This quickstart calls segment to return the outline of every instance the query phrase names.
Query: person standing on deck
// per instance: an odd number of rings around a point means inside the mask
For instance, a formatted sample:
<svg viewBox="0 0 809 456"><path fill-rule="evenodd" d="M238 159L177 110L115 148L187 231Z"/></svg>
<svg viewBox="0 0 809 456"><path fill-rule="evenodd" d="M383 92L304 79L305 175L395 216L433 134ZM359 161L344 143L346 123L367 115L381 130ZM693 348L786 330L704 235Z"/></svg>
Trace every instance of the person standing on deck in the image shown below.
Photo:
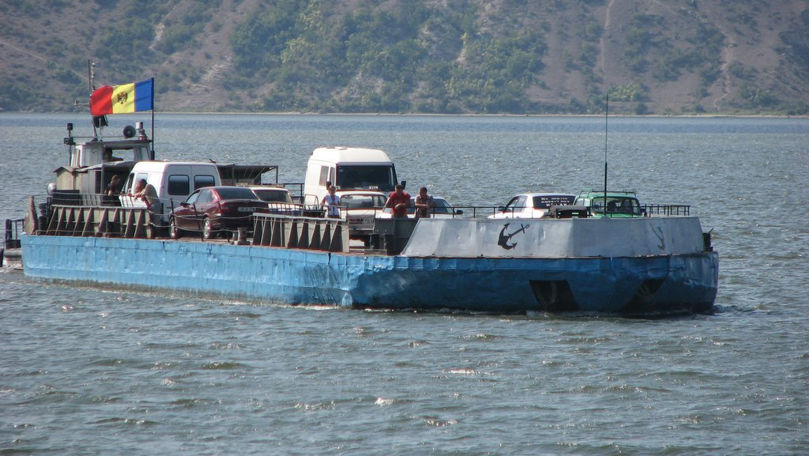
<svg viewBox="0 0 809 456"><path fill-rule="evenodd" d="M334 186L330 185L328 188L328 194L324 196L321 202L321 205L326 207L326 213L327 217L332 218L339 218L340 214L339 210L340 198L335 192L336 190Z"/></svg>
<svg viewBox="0 0 809 456"><path fill-rule="evenodd" d="M407 212L410 206L410 197L409 193L405 192L402 184L396 184L394 192L390 193L387 201L385 207L392 209L392 214L393 218L407 218Z"/></svg>
<svg viewBox="0 0 809 456"><path fill-rule="evenodd" d="M147 208L151 209L158 201L158 196L155 188L150 184L148 184L146 179L139 179L136 185L131 196L136 199L140 199L146 203Z"/></svg>
<svg viewBox="0 0 809 456"><path fill-rule="evenodd" d="M428 195L426 186L419 189L419 193L416 197L414 202L415 210L415 218L430 218L430 210L435 206L434 201L432 196Z"/></svg>

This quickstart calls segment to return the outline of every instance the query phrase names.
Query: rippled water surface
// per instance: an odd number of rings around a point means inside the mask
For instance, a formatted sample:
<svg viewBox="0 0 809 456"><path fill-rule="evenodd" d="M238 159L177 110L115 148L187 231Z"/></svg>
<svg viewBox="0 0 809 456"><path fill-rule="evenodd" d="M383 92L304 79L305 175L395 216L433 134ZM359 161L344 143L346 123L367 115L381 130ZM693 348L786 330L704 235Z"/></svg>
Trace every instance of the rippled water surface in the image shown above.
<svg viewBox="0 0 809 456"><path fill-rule="evenodd" d="M538 454L809 454L809 161L809 119L610 119L607 142L611 189L636 189L642 202L691 204L720 254L720 287L714 314L657 320L559 316L372 312L200 298L193 296L67 285L27 279L19 270L0 269L0 454L387 454L533 455ZM603 186L604 121L600 118L185 115L158 114L155 136L159 158L279 164L281 181L301 181L309 152L318 145L355 145L388 150L408 188L424 185L457 205L497 205L521 190L574 192ZM0 219L22 217L27 195L41 197L56 168L65 164L64 123L73 121L80 136L91 131L81 115L4 115L0 115ZM118 132L126 124L142 119L115 115L108 130Z"/></svg>

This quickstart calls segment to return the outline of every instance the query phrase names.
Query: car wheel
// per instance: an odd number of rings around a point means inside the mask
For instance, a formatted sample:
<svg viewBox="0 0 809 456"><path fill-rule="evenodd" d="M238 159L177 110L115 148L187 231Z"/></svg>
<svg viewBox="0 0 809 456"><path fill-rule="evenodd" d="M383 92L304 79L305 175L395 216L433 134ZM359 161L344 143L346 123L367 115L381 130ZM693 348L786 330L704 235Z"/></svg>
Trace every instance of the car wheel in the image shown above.
<svg viewBox="0 0 809 456"><path fill-rule="evenodd" d="M203 239L208 240L214 237L215 233L213 230L212 224L209 218L205 217L203 221Z"/></svg>
<svg viewBox="0 0 809 456"><path fill-rule="evenodd" d="M170 238L173 239L179 239L182 235L182 230L177 227L175 218L173 217L172 217L169 222L169 230Z"/></svg>

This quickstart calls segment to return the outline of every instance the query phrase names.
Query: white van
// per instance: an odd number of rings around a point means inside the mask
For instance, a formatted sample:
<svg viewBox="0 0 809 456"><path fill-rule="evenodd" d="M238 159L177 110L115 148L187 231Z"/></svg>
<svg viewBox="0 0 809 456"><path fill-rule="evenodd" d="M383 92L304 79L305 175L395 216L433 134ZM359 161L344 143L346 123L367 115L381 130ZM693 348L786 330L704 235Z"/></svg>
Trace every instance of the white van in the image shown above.
<svg viewBox="0 0 809 456"><path fill-rule="evenodd" d="M376 149L341 147L319 147L313 151L308 161L304 187L304 204L309 205L318 204L327 193L326 183L331 182L336 188L338 193L353 190L372 190L387 193L391 192L398 181L394 165L388 156L384 151Z"/></svg>
<svg viewBox="0 0 809 456"><path fill-rule="evenodd" d="M134 165L121 190L120 197L121 207L146 207L145 202L129 196L140 179L144 179L155 188L162 207L160 208L164 221L168 221L168 214L194 191L201 187L221 185L219 170L216 164L207 162L175 162L153 161L140 161Z"/></svg>

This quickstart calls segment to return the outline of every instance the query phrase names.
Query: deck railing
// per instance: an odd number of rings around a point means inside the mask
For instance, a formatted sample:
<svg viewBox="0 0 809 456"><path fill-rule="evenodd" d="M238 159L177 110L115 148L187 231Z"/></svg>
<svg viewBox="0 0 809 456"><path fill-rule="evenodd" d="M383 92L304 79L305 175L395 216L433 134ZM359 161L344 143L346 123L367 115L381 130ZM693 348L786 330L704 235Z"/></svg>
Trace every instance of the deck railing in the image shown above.
<svg viewBox="0 0 809 456"><path fill-rule="evenodd" d="M254 213L254 227L252 241L252 245L261 246L270 246L328 251L333 252L349 252L348 228L341 219Z"/></svg>
<svg viewBox="0 0 809 456"><path fill-rule="evenodd" d="M96 206L73 206L51 205L51 214L46 226L40 226L37 234L48 235L77 236L97 236L135 238L155 238L156 231L150 223L150 215L148 210L144 208L131 208Z"/></svg>
<svg viewBox="0 0 809 456"><path fill-rule="evenodd" d="M25 231L49 235L122 237L127 238L152 238L168 236L168 227L161 214L151 212L146 208L138 208L84 204L86 195L75 195L75 199L66 204L43 204L39 209L43 214L36 216L33 196L30 202L30 211L35 214L24 221ZM252 245L275 246L331 251L349 251L349 226L346 220L325 218L321 207L309 207L293 204L272 204L270 211L275 214L254 213ZM448 213L438 213L438 217L469 218L480 218L489 216L502 209L494 206L456 206ZM690 216L690 205L649 204L642 206L644 216ZM6 222L6 245L18 243L20 227L24 223L19 220L9 227L10 220ZM233 233L231 237L244 241L249 229L242 233ZM28 219L34 219L35 229L29 231ZM61 198L49 199L54 202Z"/></svg>
<svg viewBox="0 0 809 456"><path fill-rule="evenodd" d="M690 216L690 205L655 204L641 205L641 207L646 216Z"/></svg>

